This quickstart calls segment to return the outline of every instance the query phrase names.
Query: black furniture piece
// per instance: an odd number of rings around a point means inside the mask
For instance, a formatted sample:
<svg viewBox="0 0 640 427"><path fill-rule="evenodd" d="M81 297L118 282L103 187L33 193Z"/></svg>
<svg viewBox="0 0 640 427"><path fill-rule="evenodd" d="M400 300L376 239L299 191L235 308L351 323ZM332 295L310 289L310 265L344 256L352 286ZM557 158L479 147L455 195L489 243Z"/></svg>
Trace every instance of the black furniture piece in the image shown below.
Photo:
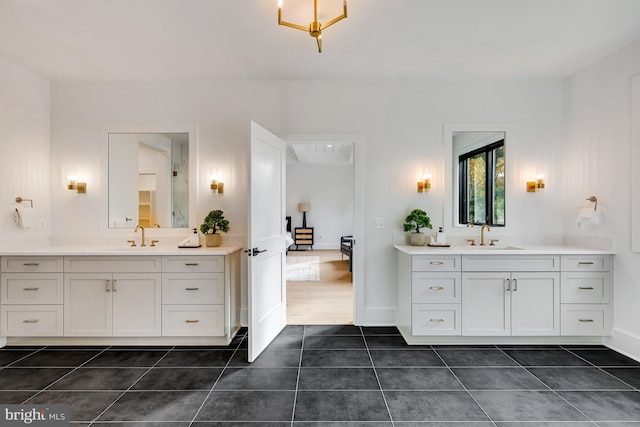
<svg viewBox="0 0 640 427"><path fill-rule="evenodd" d="M313 251L314 239L314 231L313 227L296 227L294 230L294 242L296 245L296 250L298 250L299 245L309 245Z"/></svg>
<svg viewBox="0 0 640 427"><path fill-rule="evenodd" d="M352 258L354 242L353 236L349 235L350 236L341 236L340 247L341 254L342 260L345 254L349 257L349 271L352 272Z"/></svg>

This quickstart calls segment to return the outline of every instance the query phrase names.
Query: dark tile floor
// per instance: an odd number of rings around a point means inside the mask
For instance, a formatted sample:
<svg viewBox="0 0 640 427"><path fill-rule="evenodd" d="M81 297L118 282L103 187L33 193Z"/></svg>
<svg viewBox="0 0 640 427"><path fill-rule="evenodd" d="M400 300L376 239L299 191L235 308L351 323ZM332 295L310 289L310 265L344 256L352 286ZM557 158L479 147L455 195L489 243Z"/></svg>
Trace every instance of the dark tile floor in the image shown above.
<svg viewBox="0 0 640 427"><path fill-rule="evenodd" d="M406 346L395 328L343 326L288 326L253 364L246 363L246 331L242 332L229 347L160 347L6 348L0 350L0 404L67 404L74 426L198 426L337 427L391 426L566 427L597 426L610 427L640 427L640 363L601 346Z"/></svg>

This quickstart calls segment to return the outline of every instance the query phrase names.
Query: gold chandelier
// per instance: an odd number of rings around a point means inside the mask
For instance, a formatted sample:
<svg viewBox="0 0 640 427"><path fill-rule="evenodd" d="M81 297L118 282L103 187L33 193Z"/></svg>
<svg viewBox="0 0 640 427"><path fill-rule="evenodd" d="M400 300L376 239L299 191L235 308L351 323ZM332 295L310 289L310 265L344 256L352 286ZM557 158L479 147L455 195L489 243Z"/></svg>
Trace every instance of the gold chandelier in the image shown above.
<svg viewBox="0 0 640 427"><path fill-rule="evenodd" d="M313 0L314 6L314 20L310 23L308 27L287 22L282 20L282 0L278 0L278 24L307 32L316 39L319 53L322 53L322 30L325 29L339 21L347 17L347 0L343 0L343 14L333 19L324 25L317 21L317 0Z"/></svg>

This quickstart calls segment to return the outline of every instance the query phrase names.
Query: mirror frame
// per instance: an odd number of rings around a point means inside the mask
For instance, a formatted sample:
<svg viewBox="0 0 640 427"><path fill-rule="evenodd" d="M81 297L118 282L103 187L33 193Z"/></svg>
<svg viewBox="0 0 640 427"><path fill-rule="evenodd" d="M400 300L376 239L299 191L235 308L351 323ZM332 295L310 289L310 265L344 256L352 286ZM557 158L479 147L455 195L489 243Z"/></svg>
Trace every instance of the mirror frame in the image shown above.
<svg viewBox="0 0 640 427"><path fill-rule="evenodd" d="M163 234L183 236L187 231L198 227L198 215L197 211L198 201L198 159L197 155L198 139L198 125L164 125L130 126L126 125L102 127L100 131L102 142L102 165L101 178L105 191L101 191L100 230L102 235L129 235L133 232L131 228L108 228L109 214L108 210L109 202L108 188L109 182L109 134L118 133L188 133L189 137L189 226L185 228L161 228Z"/></svg>
<svg viewBox="0 0 640 427"><path fill-rule="evenodd" d="M444 149L444 177L443 181L444 185L443 219L445 230L453 234L457 231L466 229L466 225L459 223L458 196L459 190L457 168L453 164L453 132L505 132L505 138L505 178L505 226L491 228L498 234L503 234L509 229L509 225L514 220L506 218L509 207L509 203L513 203L514 197L513 193L515 184L512 178L514 167L510 154L514 149L508 147L513 144L514 134L512 125L508 123L445 123L443 135Z"/></svg>

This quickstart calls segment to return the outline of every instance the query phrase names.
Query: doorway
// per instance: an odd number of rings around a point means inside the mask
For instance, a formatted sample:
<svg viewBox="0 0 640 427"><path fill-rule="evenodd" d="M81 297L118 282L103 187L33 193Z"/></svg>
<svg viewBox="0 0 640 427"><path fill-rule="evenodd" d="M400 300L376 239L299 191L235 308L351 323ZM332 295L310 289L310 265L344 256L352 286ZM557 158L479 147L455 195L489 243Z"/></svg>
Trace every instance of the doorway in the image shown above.
<svg viewBox="0 0 640 427"><path fill-rule="evenodd" d="M359 216L362 211L362 191L356 191L361 182L358 175L358 152L362 150L360 137L351 135L286 135L281 138L287 142L287 160L286 211L289 217L293 241L287 254L287 270L294 271L309 268L318 272L318 276L309 278L292 277L287 279L287 324L357 324L358 302L358 269L362 267L356 259L357 253L354 243L353 253L340 250L346 236L355 241L355 237L364 234L359 230L362 223ZM300 233L301 229L310 234L305 241L309 244L296 244L296 233Z"/></svg>

